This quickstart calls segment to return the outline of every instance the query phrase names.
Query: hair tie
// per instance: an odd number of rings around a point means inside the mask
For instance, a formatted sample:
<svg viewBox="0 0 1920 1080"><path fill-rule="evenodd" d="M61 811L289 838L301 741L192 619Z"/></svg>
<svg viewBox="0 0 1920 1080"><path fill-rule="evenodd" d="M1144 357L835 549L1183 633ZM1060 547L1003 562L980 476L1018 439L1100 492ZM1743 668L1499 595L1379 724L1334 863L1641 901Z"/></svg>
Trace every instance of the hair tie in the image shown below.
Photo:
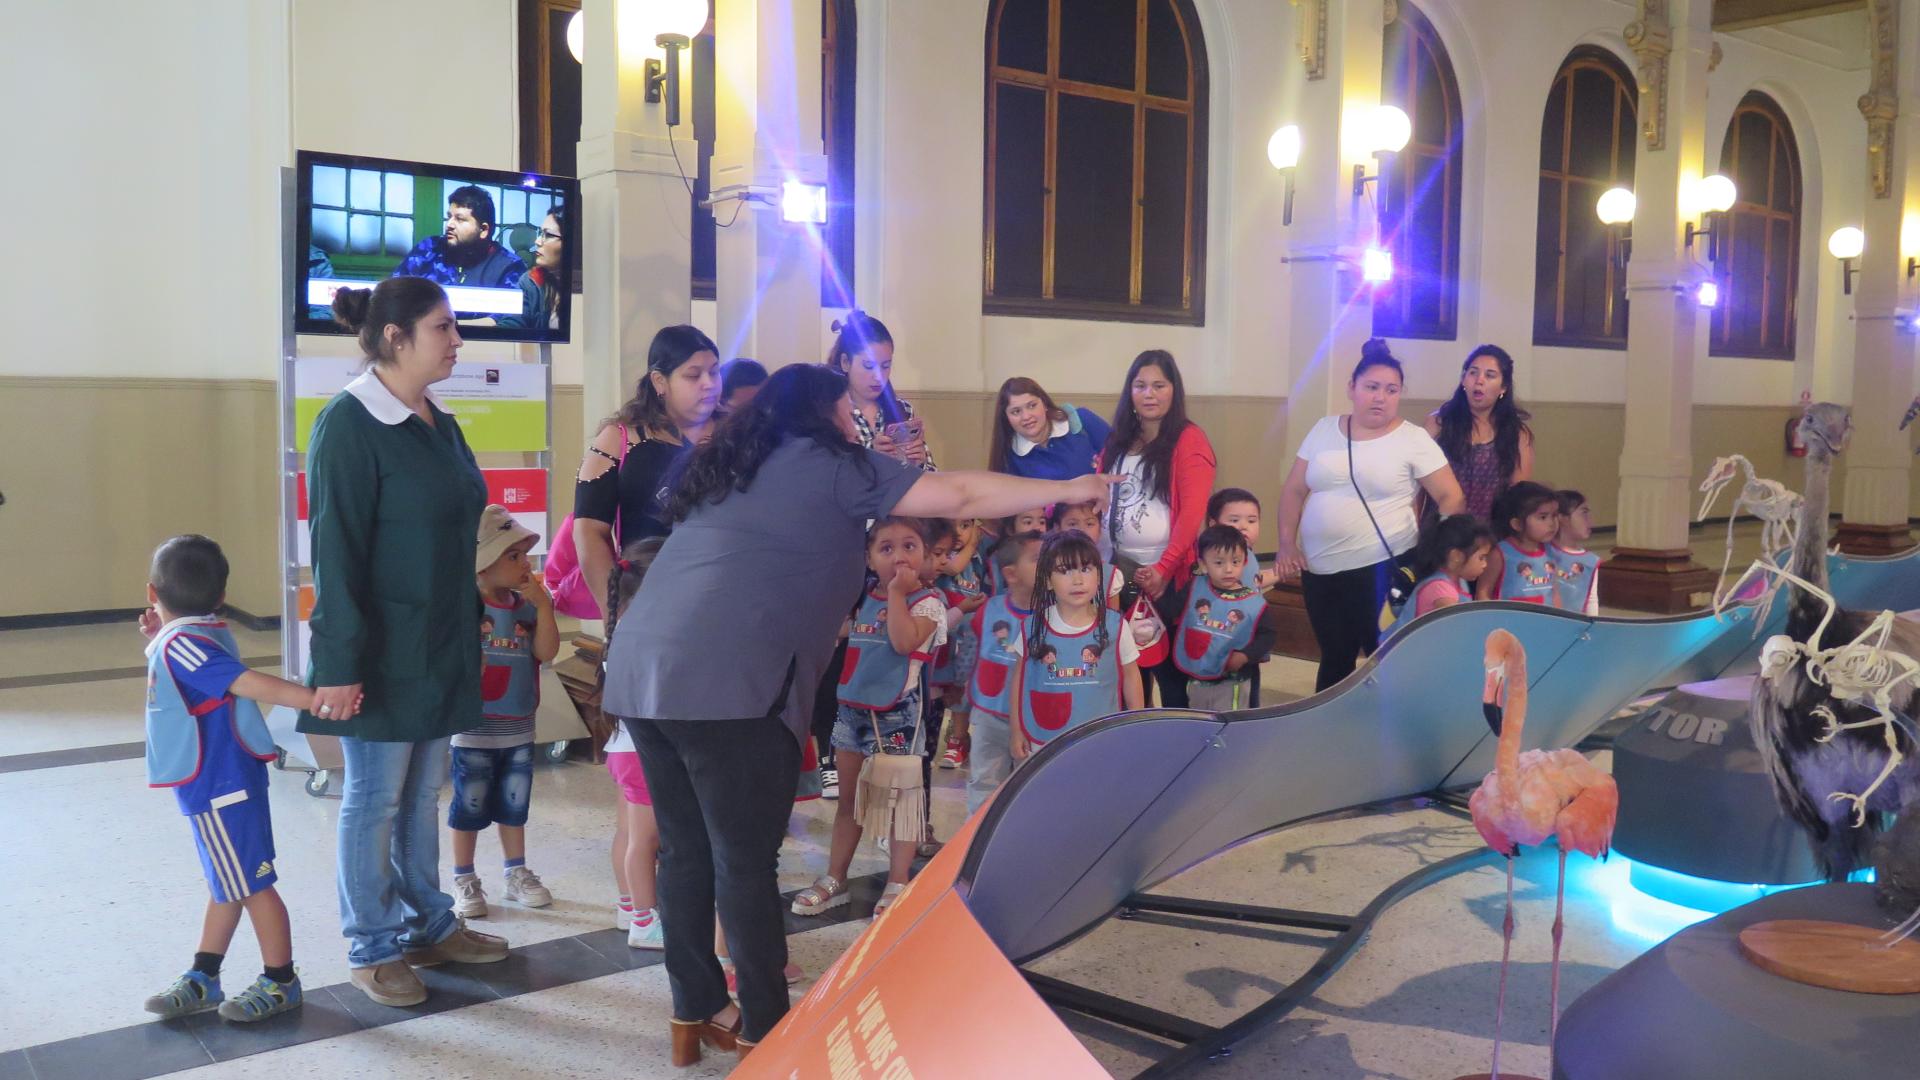
<svg viewBox="0 0 1920 1080"><path fill-rule="evenodd" d="M633 566L629 560L625 559L619 559L616 564L617 568L624 573L632 570Z"/></svg>

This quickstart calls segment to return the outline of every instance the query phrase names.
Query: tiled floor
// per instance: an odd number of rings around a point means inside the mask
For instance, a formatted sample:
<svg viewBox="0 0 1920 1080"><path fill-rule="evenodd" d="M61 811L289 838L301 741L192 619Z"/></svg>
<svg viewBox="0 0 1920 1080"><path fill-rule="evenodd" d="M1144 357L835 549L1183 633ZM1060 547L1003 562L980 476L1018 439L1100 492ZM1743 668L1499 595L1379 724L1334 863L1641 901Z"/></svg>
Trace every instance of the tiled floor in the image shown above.
<svg viewBox="0 0 1920 1080"><path fill-rule="evenodd" d="M616 793L602 769L579 762L537 768L529 857L558 899L542 912L497 905L484 925L522 950L481 986L445 976L441 1011L393 1025L351 989L314 993L287 1048L222 1062L254 1036L204 1017L183 1026L149 1023L139 1001L168 983L189 957L206 897L187 830L166 794L146 788L136 745L141 738L142 682L121 669L141 663L140 640L130 624L0 633L0 901L9 915L0 973L0 1078L77 1076L90 1080L198 1068L194 1075L235 1076L265 1072L422 1077L721 1075L725 1064L679 1073L665 1066L665 970L636 962L607 928L612 891L607 858ZM1369 943L1302 1008L1206 1070L1208 1077L1437 1077L1484 1069L1489 1055L1503 877L1492 865L1448 879L1405 900L1375 924ZM1160 891L1330 911L1356 911L1382 888L1420 865L1479 846L1470 825L1434 809L1407 808L1296 827L1235 849L1164 885ZM1222 1022L1256 1005L1318 957L1307 935L1240 929L1222 935L1193 919L1148 916L1107 924L1034 967L1204 1022ZM305 986L331 988L348 977L331 870L337 801L305 795L298 772L274 775L272 799L281 875ZM1555 865L1550 851L1519 860L1520 925L1508 1020L1509 1068L1545 1074L1547 936ZM1650 944L1613 924L1608 871L1576 859L1570 875L1564 1003ZM832 804L817 801L796 810L780 866L783 888L803 887L824 867ZM1128 1076L1169 1051L1166 1044L1070 1015L1065 1021L1116 1075ZM798 963L818 973L863 929L855 920L805 928L791 939ZM1271 701L1310 691L1312 666L1278 658L1262 674ZM944 834L965 809L955 772L938 773L936 821ZM242 928L227 966L233 983L257 969L251 932ZM277 653L276 635L240 633L242 651L256 659ZM482 839L483 876L498 894L497 847ZM1702 562L1719 563L1719 535L1697 544ZM854 874L882 871L879 856L863 849ZM955 1017L956 1054L976 1034Z"/></svg>

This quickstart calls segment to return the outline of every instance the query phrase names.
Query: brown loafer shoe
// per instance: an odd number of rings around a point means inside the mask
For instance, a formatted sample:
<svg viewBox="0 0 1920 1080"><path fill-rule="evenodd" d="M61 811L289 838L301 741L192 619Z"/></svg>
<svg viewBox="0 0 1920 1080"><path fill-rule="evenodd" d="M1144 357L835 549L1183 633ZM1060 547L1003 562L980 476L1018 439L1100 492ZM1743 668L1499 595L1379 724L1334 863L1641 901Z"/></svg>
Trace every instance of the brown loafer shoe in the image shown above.
<svg viewBox="0 0 1920 1080"><path fill-rule="evenodd" d="M462 921L448 937L431 946L406 950L403 955L406 962L417 967L425 967L447 962L469 964L490 963L505 960L509 951L508 943L504 938L468 929Z"/></svg>
<svg viewBox="0 0 1920 1080"><path fill-rule="evenodd" d="M428 998L428 991L419 977L405 961L396 960L369 967L355 967L350 970L350 982L377 1004L392 1007L404 1007L420 1004Z"/></svg>

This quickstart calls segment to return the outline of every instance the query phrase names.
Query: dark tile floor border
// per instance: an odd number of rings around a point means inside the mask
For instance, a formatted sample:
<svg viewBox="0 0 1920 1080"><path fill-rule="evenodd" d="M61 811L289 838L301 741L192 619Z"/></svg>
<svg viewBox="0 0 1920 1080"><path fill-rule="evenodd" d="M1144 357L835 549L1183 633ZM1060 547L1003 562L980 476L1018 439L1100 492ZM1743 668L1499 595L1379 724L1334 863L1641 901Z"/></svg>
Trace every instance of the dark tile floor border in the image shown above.
<svg viewBox="0 0 1920 1080"><path fill-rule="evenodd" d="M0 774L12 773L142 758L145 752L145 741L137 741L4 756L0 756ZM5 1073L0 1070L0 1080L5 1080Z"/></svg>
<svg viewBox="0 0 1920 1080"><path fill-rule="evenodd" d="M0 678L0 691L87 683L144 677L148 670L146 666L140 666ZM243 657L241 662L250 668L264 669L279 665L281 658L277 655Z"/></svg>
<svg viewBox="0 0 1920 1080"><path fill-rule="evenodd" d="M139 1080L254 1055L661 964L663 953L628 949L625 931L608 928L513 948L505 962L480 965L445 965L417 970L431 992L424 1005L395 1009L375 1004L349 983L307 989L301 1009L251 1026L228 1023L211 1011L178 1020L156 1021L0 1052L0 1080L63 1080L74 1076L93 1080ZM850 880L851 903L817 917L786 916L789 937L869 917L883 885L884 873ZM253 976L235 970L227 979L237 987Z"/></svg>

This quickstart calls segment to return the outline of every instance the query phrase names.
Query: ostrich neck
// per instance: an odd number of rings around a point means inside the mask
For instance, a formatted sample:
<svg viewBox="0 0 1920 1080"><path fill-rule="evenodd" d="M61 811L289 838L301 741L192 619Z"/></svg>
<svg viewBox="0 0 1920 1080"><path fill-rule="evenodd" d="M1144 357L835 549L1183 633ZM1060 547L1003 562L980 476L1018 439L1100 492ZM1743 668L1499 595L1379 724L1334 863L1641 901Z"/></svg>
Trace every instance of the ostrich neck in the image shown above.
<svg viewBox="0 0 1920 1080"><path fill-rule="evenodd" d="M1828 585L1825 554L1828 541L1828 528L1832 463L1830 452L1816 445L1810 449L1806 459L1801 521L1789 568L1795 574L1823 589Z"/></svg>

